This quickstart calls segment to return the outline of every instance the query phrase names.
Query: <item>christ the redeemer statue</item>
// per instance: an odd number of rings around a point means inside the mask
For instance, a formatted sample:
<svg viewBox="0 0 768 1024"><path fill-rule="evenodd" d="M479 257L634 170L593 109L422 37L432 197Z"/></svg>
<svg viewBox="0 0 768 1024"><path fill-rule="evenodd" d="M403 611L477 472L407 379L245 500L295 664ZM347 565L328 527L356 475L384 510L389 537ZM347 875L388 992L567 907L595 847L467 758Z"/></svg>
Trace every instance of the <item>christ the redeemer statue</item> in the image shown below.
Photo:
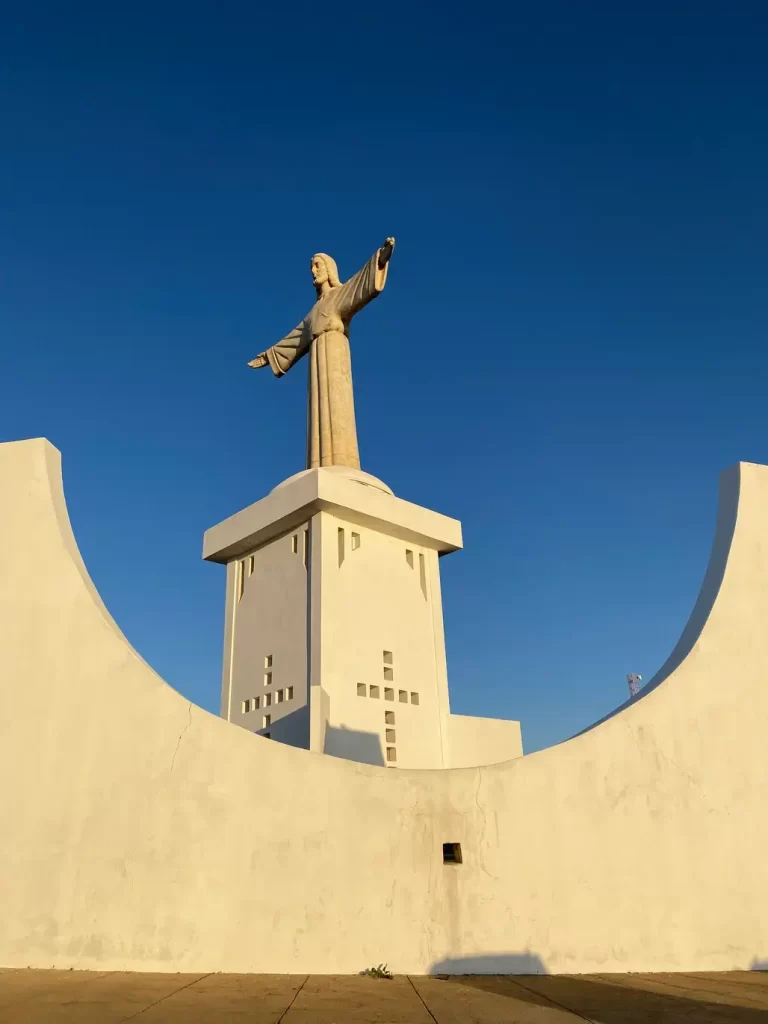
<svg viewBox="0 0 768 1024"><path fill-rule="evenodd" d="M339 465L359 469L360 465L355 419L349 340L351 318L382 291L385 286L389 261L394 248L394 238L387 238L384 244L360 271L344 283L340 282L336 262L328 255L319 253L312 258L311 269L317 300L303 321L281 340L247 364L255 369L269 365L276 376L281 376L306 354L310 355L308 398L307 468Z"/></svg>

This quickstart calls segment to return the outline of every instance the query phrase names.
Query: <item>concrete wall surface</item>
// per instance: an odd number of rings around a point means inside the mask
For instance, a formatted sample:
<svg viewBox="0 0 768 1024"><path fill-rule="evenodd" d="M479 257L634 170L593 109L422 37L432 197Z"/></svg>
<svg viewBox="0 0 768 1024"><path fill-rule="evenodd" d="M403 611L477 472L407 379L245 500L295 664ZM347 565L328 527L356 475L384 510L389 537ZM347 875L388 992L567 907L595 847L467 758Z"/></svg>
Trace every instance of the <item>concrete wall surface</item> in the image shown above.
<svg viewBox="0 0 768 1024"><path fill-rule="evenodd" d="M397 973L537 970L550 972L716 970L747 967L768 957L768 820L764 809L768 778L768 468L743 464L724 474L714 558L694 618L667 670L632 703L597 727L559 746L486 768L390 771L271 742L196 708L164 683L130 647L106 611L87 576L71 533L62 493L58 454L46 441L34 440L0 445L0 901L0 965L109 970L345 973L384 961ZM462 864L443 864L442 844L461 842Z"/></svg>

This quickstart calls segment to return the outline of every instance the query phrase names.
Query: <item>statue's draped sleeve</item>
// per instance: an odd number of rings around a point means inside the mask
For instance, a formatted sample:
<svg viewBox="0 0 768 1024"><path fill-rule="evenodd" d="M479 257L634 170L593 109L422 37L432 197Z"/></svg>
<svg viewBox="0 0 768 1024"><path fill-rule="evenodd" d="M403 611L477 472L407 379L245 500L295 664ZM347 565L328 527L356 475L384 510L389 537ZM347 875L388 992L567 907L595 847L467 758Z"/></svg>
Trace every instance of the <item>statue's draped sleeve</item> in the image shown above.
<svg viewBox="0 0 768 1024"><path fill-rule="evenodd" d="M310 341L304 328L304 320L297 326L291 332L265 352L271 368L275 376L282 376L300 359L306 354L310 346Z"/></svg>
<svg viewBox="0 0 768 1024"><path fill-rule="evenodd" d="M388 268L388 263L381 269L378 265L380 249L371 258L359 271L343 284L333 290L334 305L342 320L347 322L362 308L379 294L385 286Z"/></svg>

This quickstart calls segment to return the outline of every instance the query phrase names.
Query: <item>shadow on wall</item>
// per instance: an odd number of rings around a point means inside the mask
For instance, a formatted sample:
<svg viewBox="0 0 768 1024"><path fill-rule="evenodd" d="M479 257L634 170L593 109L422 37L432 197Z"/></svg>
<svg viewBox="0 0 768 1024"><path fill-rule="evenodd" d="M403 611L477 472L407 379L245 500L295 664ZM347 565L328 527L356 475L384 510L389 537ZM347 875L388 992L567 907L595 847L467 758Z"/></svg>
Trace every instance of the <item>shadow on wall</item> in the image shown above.
<svg viewBox="0 0 768 1024"><path fill-rule="evenodd" d="M536 1006L535 1019L549 1020L543 1011L549 1011L554 1019L565 1010L574 1015L574 1020L586 1019L596 1024L624 1024L628 1021L710 1021L754 1023L768 1021L768 978L759 981L745 973L643 975L639 974L571 975L549 975L541 959L534 954L525 952L516 954L492 954L463 958L449 958L433 965L429 974L437 975L445 986L447 1006L460 1006L469 998L474 1011L490 1014L492 1010L502 1011L504 1020L532 1020L529 1009ZM468 990L486 994L482 998L470 996ZM533 973L523 973L529 963ZM492 976L489 972L492 965L497 969ZM479 969L483 974L471 974Z"/></svg>
<svg viewBox="0 0 768 1024"><path fill-rule="evenodd" d="M527 952L512 954L489 954L460 958L448 958L433 964L429 971L430 975L489 975L524 974L528 975L549 974L539 955Z"/></svg>
<svg viewBox="0 0 768 1024"><path fill-rule="evenodd" d="M324 753L332 756L369 764L381 766L385 764L381 740L378 734L350 729L343 726L335 727L327 724L325 734Z"/></svg>

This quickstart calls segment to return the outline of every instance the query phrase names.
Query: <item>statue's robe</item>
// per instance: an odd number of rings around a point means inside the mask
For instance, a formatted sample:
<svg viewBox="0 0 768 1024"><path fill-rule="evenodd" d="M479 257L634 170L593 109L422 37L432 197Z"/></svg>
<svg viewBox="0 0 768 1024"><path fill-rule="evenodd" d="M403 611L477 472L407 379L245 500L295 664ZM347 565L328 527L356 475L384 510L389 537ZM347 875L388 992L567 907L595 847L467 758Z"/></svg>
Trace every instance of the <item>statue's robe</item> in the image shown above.
<svg viewBox="0 0 768 1024"><path fill-rule="evenodd" d="M308 403L307 468L338 465L359 469L360 465L355 418L349 339L350 322L353 316L383 290L386 281L388 264L382 269L378 267L379 254L378 250L365 266L345 283L332 288L318 300L301 323L265 353L274 375L281 376L306 354L310 355Z"/></svg>

